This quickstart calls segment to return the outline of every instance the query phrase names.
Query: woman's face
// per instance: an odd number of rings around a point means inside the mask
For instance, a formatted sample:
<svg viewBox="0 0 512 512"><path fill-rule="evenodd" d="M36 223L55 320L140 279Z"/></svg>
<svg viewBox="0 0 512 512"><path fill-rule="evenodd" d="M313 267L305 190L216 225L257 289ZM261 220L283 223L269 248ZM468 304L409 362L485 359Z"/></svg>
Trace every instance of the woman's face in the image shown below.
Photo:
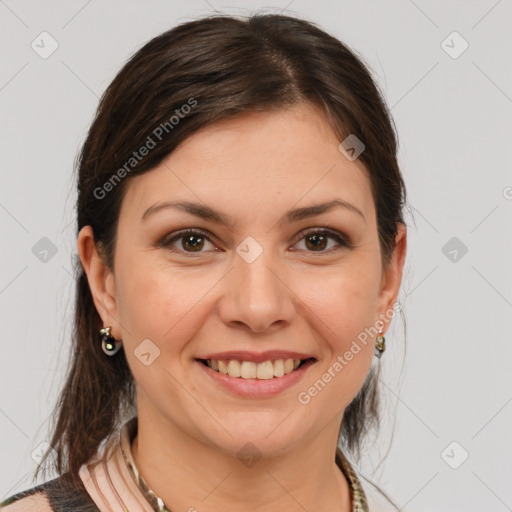
<svg viewBox="0 0 512 512"><path fill-rule="evenodd" d="M111 325L113 335L121 341L136 383L139 419L174 427L201 442L231 455L250 442L261 452L275 452L318 437L323 430L337 433L343 412L364 383L375 351L374 328L383 317L387 328L400 283L405 247L405 231L399 231L400 242L388 271L383 274L374 205L369 182L358 159L351 161L338 148L339 142L318 110L304 104L289 110L251 115L211 126L191 136L158 167L129 181L120 214L113 273L102 274L104 287L89 274L97 308L105 325ZM259 380L230 376L206 367L202 360L211 357L226 360L230 375L240 371L247 377L262 376ZM290 363L255 363L280 359L308 359L308 363L284 376L271 376L289 369ZM186 207L157 207L167 202L190 204ZM310 207L340 201L331 207L309 211ZM188 228L194 233L178 234Z"/></svg>

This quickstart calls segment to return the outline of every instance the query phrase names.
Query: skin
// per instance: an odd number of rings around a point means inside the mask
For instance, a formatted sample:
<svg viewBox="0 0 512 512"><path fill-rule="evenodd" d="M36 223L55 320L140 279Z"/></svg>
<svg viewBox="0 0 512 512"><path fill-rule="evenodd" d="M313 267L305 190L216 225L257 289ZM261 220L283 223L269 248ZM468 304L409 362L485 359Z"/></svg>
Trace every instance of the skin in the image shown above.
<svg viewBox="0 0 512 512"><path fill-rule="evenodd" d="M106 268L94 245L91 227L83 227L78 238L78 249L99 314L116 339L121 341L137 385L138 434L131 445L135 462L148 485L172 510L229 511L320 511L351 511L348 483L333 459L343 412L365 382L374 354L374 337L351 360L306 406L298 401L297 394L308 389L347 350L359 334L392 309L399 291L406 251L406 226L399 225L396 248L386 271L382 269L375 208L368 179L361 161L350 161L338 149L339 142L320 111L306 103L276 112L251 114L210 126L191 136L160 165L145 174L130 179L121 209L113 272ZM304 352L318 359L299 383L272 398L254 399L236 397L223 390L201 371L195 359L200 354L234 349L260 351L274 348ZM228 228L174 209L165 209L141 222L144 211L156 202L182 199L205 204L234 218L236 226ZM340 197L360 209L365 218L346 208L338 208L298 222L277 224L288 209L308 206ZM182 228L207 229L212 235L195 252L182 237L166 247L157 242ZM330 238L318 250L302 230L328 227L351 239L349 248ZM249 264L235 250L248 235L257 240L264 252ZM149 366L142 364L133 351L147 337L159 348L160 354ZM250 441L263 457L251 468L242 464L235 453ZM384 333L390 324L384 319Z"/></svg>

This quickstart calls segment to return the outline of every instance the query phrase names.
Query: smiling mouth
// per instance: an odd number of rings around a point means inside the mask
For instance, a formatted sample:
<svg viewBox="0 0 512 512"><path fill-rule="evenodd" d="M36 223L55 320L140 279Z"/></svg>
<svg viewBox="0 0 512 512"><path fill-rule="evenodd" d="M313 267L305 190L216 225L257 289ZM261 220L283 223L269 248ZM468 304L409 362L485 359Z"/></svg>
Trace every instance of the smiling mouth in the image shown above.
<svg viewBox="0 0 512 512"><path fill-rule="evenodd" d="M212 370L225 375L236 378L266 380L282 377L295 371L308 362L315 362L316 358L310 358L306 359L281 359L265 361L260 363L249 361L208 359L199 359L197 360Z"/></svg>

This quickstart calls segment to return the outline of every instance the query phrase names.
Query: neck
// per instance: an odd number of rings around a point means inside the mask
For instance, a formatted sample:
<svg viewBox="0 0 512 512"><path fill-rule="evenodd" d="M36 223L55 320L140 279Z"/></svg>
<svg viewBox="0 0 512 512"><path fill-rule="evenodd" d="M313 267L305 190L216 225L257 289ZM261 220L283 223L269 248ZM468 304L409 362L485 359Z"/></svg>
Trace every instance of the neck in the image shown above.
<svg viewBox="0 0 512 512"><path fill-rule="evenodd" d="M174 424L139 414L137 434L132 443L132 455L137 468L148 485L164 502L169 510L179 510L208 512L221 510L228 512L243 510L249 512L264 509L268 512L296 509L303 510L351 512L349 484L334 459L339 424L330 425L311 441L279 455L257 459L240 459L194 437ZM325 441L330 438L334 439L334 443Z"/></svg>

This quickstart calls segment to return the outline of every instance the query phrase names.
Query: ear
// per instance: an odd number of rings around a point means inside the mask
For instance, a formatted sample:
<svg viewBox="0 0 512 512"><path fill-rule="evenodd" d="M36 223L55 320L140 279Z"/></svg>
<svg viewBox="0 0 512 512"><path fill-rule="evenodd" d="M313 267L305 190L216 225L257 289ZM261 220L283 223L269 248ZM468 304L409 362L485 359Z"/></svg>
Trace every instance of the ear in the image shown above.
<svg viewBox="0 0 512 512"><path fill-rule="evenodd" d="M94 234L91 226L84 226L79 233L77 242L79 255L81 262L86 274L95 306L103 322L103 327L112 326L112 335L117 339L121 339L121 332L120 327L117 321L117 309L115 297L115 288L114 275L106 265L98 252L94 238Z"/></svg>
<svg viewBox="0 0 512 512"><path fill-rule="evenodd" d="M386 331L392 318L391 312L395 311L394 307L398 294L402 278L407 246L407 229L404 223L398 223L397 232L395 239L395 248L388 265L382 276L378 301L378 308L379 318L385 323L382 327L383 332Z"/></svg>

